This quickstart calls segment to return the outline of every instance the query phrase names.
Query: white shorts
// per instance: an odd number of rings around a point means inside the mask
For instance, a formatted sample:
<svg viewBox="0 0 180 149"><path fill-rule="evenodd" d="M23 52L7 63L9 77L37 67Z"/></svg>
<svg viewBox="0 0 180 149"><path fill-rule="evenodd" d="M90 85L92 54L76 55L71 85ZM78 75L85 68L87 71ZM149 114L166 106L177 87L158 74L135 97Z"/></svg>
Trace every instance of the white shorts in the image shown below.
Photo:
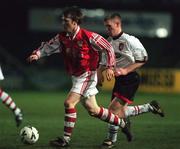
<svg viewBox="0 0 180 149"><path fill-rule="evenodd" d="M88 71L90 72L86 72L81 75L77 77L76 76L72 76L72 81L73 85L71 89L71 92L74 92L79 94L83 96L88 98L89 97L93 95L95 95L99 92L98 91L96 87L97 83L97 72L95 71Z"/></svg>
<svg viewBox="0 0 180 149"><path fill-rule="evenodd" d="M4 78L1 67L0 65L0 80L3 80Z"/></svg>

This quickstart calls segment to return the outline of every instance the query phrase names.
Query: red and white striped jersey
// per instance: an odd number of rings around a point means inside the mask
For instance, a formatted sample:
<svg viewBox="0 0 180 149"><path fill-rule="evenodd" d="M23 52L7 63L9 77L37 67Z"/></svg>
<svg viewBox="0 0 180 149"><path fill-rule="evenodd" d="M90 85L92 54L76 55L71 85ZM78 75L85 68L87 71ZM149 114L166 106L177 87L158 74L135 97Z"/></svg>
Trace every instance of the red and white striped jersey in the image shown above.
<svg viewBox="0 0 180 149"><path fill-rule="evenodd" d="M106 66L109 67L113 67L115 64L115 57L113 48L109 42L101 36L98 34L84 29L80 29L79 26L74 36L72 36L65 32L62 32L57 35L48 42L42 42L41 46L36 50L34 52L41 57L46 56L48 56L54 53L59 53L63 54L64 61L67 69L68 73L72 75L78 76L87 71L93 71L97 69L99 62L99 52L102 52L106 54L107 61Z"/></svg>

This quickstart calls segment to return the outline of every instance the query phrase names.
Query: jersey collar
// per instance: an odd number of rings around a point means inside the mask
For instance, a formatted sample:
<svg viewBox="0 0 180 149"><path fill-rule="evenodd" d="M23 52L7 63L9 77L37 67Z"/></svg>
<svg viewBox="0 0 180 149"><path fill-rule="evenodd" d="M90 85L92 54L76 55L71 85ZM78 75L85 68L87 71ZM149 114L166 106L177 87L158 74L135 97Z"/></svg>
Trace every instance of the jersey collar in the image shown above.
<svg viewBox="0 0 180 149"><path fill-rule="evenodd" d="M123 33L123 31L119 33L120 34L114 37L111 38L114 40L115 40L119 38L119 36L120 38Z"/></svg>
<svg viewBox="0 0 180 149"><path fill-rule="evenodd" d="M80 27L78 26L73 36L72 36L72 40L75 38L78 33L80 29ZM71 36L69 33L66 33L66 36Z"/></svg>

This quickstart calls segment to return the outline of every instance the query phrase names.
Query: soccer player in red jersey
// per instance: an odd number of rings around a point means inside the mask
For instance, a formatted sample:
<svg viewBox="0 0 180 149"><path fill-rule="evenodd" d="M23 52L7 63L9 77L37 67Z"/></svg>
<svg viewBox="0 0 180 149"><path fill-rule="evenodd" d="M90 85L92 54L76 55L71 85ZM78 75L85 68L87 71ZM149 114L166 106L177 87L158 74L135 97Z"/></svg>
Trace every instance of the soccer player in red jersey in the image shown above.
<svg viewBox="0 0 180 149"><path fill-rule="evenodd" d="M20 108L16 106L16 105L12 98L4 91L3 91L1 87L0 88L0 100L2 100L2 103L7 106L7 108L11 110L13 113L15 117L16 125L18 128L22 122L23 118L22 112ZM4 76L2 72L1 65L0 67L0 80L4 80Z"/></svg>
<svg viewBox="0 0 180 149"><path fill-rule="evenodd" d="M99 52L103 52L106 56L107 63L106 64L106 79L111 80L114 75L114 71L115 59L113 49L111 45L108 41L98 34L79 27L83 16L83 15L80 9L75 7L71 7L63 11L63 16L62 16L64 31L58 34L48 42L42 43L38 49L34 50L32 54L31 54L28 59L31 63L31 61L40 59L41 57L48 56L54 53L62 53L67 72L71 75L72 81L72 87L64 103L65 108L64 131L63 136L56 139L50 141L50 145L58 147L64 147L68 146L70 141L71 137L77 118L76 105L81 101L86 109L90 115L100 119L111 124L119 126L126 129L128 133L128 129L126 127L126 123L116 115L112 113L107 109L98 106L95 96L98 92L96 87L97 83L97 68L99 64Z"/></svg>

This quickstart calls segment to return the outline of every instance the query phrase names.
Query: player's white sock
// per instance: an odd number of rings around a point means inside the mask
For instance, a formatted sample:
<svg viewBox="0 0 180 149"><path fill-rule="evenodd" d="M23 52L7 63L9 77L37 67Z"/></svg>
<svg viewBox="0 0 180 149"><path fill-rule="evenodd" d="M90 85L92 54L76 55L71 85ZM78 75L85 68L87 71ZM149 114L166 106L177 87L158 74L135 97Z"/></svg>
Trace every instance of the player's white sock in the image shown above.
<svg viewBox="0 0 180 149"><path fill-rule="evenodd" d="M111 140L112 142L116 142L117 140L117 135L119 127L120 126L116 126L114 125L108 124L108 132L107 139Z"/></svg>
<svg viewBox="0 0 180 149"><path fill-rule="evenodd" d="M116 115L111 112L109 112L111 111L102 107L100 107L100 110L97 116L96 117L104 121L114 125L119 126L123 128L124 128L125 124L124 120L120 118Z"/></svg>
<svg viewBox="0 0 180 149"><path fill-rule="evenodd" d="M73 131L75 124L77 116L76 109L74 108L70 108L72 109L65 109L65 114L64 129L64 136L63 136L66 141L69 142L70 141L70 137Z"/></svg>
<svg viewBox="0 0 180 149"><path fill-rule="evenodd" d="M19 115L21 112L20 108L16 108L14 111L15 116L16 115Z"/></svg>
<svg viewBox="0 0 180 149"><path fill-rule="evenodd" d="M16 104L15 103L9 95L1 89L0 90L0 99L1 99L3 104L5 104L8 108L12 110L15 115L18 115L20 113L20 109L16 107Z"/></svg>
<svg viewBox="0 0 180 149"><path fill-rule="evenodd" d="M126 110L125 111L125 115L126 117L139 115L140 114L150 112L150 111L152 108L149 103L146 104L134 106L128 106Z"/></svg>
<svg viewBox="0 0 180 149"><path fill-rule="evenodd" d="M69 143L71 139L70 136L63 136L64 140L68 143Z"/></svg>

